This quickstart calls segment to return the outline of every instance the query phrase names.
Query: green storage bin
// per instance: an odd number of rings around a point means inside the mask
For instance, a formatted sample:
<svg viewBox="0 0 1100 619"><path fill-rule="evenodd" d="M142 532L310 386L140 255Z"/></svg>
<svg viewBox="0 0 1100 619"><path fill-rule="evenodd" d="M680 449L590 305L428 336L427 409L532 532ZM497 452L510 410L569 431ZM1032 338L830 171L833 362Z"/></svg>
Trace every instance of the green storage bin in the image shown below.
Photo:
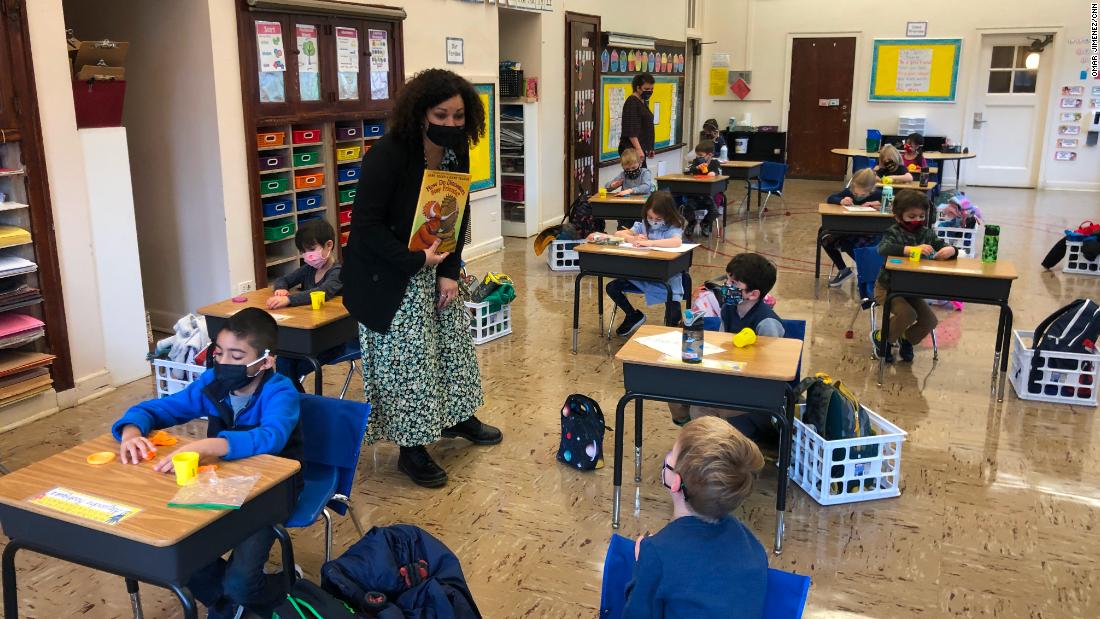
<svg viewBox="0 0 1100 619"><path fill-rule="evenodd" d="M274 222L264 223L264 237L265 241L279 241L293 236L296 231L296 223L292 220L282 220Z"/></svg>
<svg viewBox="0 0 1100 619"><path fill-rule="evenodd" d="M290 182L288 177L261 177L260 182L260 191L261 195L268 195L286 192L289 188Z"/></svg>
<svg viewBox="0 0 1100 619"><path fill-rule="evenodd" d="M320 152L317 150L309 150L307 151L295 151L293 155L293 165L296 167L320 165Z"/></svg>
<svg viewBox="0 0 1100 619"><path fill-rule="evenodd" d="M356 196L357 190L356 188L351 188L339 191L339 203L353 202Z"/></svg>

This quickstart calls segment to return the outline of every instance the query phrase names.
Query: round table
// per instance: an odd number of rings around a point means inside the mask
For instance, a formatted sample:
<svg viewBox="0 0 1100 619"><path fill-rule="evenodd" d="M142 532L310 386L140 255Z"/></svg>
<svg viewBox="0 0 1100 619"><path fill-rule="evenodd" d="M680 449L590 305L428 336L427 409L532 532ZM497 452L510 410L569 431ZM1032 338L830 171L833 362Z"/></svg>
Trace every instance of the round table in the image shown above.
<svg viewBox="0 0 1100 619"><path fill-rule="evenodd" d="M925 160L934 161L956 161L956 182L955 189L958 190L961 164L961 160L975 158L977 154L972 152L962 153L946 153L935 151L929 151L924 153ZM878 153L871 153L863 149L839 148L832 148L831 153L837 155L844 156L849 158L860 157L877 158ZM942 178L944 170L944 166L940 164L936 177L937 184L942 187Z"/></svg>

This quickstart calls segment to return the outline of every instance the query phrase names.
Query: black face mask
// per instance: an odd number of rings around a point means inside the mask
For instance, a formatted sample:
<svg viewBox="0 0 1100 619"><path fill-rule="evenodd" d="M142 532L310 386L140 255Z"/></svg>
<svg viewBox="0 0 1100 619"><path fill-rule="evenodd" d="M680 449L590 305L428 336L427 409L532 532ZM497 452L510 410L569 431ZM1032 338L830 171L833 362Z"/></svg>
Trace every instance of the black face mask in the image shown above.
<svg viewBox="0 0 1100 619"><path fill-rule="evenodd" d="M214 381L220 388L226 392L230 392L238 390L249 384L259 374L253 375L248 375L248 368L263 362L270 352L265 350L263 355L255 361L247 365L214 363Z"/></svg>
<svg viewBox="0 0 1100 619"><path fill-rule="evenodd" d="M640 94L641 99L645 102L647 102L651 99L652 95L652 91L641 91Z"/></svg>
<svg viewBox="0 0 1100 619"><path fill-rule="evenodd" d="M722 287L722 291L724 294L724 303L727 305L737 305L744 301L744 292L739 288L728 284Z"/></svg>
<svg viewBox="0 0 1100 619"><path fill-rule="evenodd" d="M442 147L454 149L459 149L467 139L464 128L459 126L446 126L428 122L426 133L428 139L435 144Z"/></svg>
<svg viewBox="0 0 1100 619"><path fill-rule="evenodd" d="M691 165L692 168L696 168L704 166L707 164L705 157L697 157L692 160Z"/></svg>
<svg viewBox="0 0 1100 619"><path fill-rule="evenodd" d="M624 177L631 180L635 180L640 177L641 173L641 168L631 170L624 170Z"/></svg>

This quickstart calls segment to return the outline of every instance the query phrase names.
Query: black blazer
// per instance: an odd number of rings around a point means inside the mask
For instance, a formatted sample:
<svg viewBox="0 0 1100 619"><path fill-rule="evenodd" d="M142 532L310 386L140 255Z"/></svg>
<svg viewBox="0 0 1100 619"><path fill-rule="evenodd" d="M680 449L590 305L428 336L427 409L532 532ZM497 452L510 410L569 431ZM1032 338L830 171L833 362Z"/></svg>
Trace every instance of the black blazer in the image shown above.
<svg viewBox="0 0 1100 619"><path fill-rule="evenodd" d="M348 244L344 249L342 274L344 304L354 318L372 331L384 334L388 331L406 291L409 279L425 265L425 254L421 251L409 252L408 242L416 210L424 169L424 152L422 140L411 143L392 134L387 134L376 142L363 159ZM455 250L438 266L437 275L457 280L460 272L461 254L469 222L469 200L467 200L462 225ZM457 171L469 172L469 150L456 151L458 162Z"/></svg>

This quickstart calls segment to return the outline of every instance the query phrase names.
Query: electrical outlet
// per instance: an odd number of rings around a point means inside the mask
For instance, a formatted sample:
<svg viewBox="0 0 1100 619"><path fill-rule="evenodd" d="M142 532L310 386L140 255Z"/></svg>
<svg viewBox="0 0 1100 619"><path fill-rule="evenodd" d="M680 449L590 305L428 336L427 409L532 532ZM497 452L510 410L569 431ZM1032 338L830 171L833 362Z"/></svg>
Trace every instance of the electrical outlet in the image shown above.
<svg viewBox="0 0 1100 619"><path fill-rule="evenodd" d="M237 287L238 290L238 294L243 294L251 292L255 290L255 284L254 280L247 280L249 281L240 282Z"/></svg>

